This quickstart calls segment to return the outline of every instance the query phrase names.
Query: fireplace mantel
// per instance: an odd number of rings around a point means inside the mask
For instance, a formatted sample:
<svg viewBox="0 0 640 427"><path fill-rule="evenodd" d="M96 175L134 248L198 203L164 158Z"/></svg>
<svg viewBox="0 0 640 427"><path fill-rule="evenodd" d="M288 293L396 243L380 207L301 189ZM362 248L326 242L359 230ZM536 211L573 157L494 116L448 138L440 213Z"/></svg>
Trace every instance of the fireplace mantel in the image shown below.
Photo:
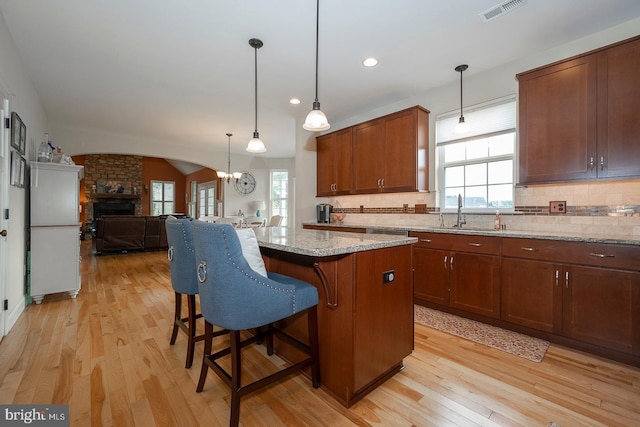
<svg viewBox="0 0 640 427"><path fill-rule="evenodd" d="M135 200L140 200L140 196L135 194L108 193L92 193L92 200L103 200L116 199L120 200L124 199Z"/></svg>

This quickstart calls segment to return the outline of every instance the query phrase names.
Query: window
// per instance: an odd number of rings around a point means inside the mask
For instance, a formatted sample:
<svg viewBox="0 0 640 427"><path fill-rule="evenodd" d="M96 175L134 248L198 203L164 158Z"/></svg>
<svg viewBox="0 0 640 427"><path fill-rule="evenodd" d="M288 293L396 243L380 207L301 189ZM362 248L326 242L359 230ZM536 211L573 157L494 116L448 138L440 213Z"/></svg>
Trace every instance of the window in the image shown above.
<svg viewBox="0 0 640 427"><path fill-rule="evenodd" d="M175 186L175 182L161 181L151 181L152 192L151 203L151 215L155 216L174 213Z"/></svg>
<svg viewBox="0 0 640 427"><path fill-rule="evenodd" d="M286 227L288 224L289 189L288 170L272 170L270 180L271 180L270 209L270 215L279 215L283 217L281 225Z"/></svg>
<svg viewBox="0 0 640 427"><path fill-rule="evenodd" d="M196 208L197 186L197 182L195 181L191 181L190 186L189 196L188 211L188 215L192 218L196 218Z"/></svg>
<svg viewBox="0 0 640 427"><path fill-rule="evenodd" d="M217 216L216 207L216 181L209 182L198 184L198 218L206 216Z"/></svg>
<svg viewBox="0 0 640 427"><path fill-rule="evenodd" d="M464 207L468 210L482 211L487 210L512 210L514 206L514 196L516 131L515 127L516 107L515 97L511 96L503 99L472 108L464 112L466 122L471 125L471 131L464 135L454 135L453 130L459 119L459 114L449 114L436 118L436 144L438 155L438 177L439 203L441 210L458 209L458 195L462 196Z"/></svg>

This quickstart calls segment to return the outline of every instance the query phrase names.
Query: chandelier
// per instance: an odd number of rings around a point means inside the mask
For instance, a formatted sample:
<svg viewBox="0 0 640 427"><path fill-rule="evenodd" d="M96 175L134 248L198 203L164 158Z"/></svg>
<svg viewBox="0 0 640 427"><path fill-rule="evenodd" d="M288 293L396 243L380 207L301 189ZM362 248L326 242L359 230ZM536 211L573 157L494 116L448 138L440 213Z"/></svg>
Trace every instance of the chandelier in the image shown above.
<svg viewBox="0 0 640 427"><path fill-rule="evenodd" d="M228 139L228 163L227 172L221 171L217 171L217 175L219 179L224 180L228 183L230 183L232 179L236 181L242 176L242 172L235 172L231 173L230 162L230 138L232 135L231 133L227 133Z"/></svg>

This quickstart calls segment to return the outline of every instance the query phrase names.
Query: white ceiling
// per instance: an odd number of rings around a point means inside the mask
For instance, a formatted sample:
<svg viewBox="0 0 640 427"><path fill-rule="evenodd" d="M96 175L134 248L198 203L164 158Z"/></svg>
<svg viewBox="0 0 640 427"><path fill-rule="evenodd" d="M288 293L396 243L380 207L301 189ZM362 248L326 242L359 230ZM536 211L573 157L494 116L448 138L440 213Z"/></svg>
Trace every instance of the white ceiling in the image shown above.
<svg viewBox="0 0 640 427"><path fill-rule="evenodd" d="M232 152L242 153L254 130L254 50L248 44L249 38L260 38L265 44L258 52L258 129L268 151L260 156L293 157L297 119L300 125L314 101L316 0L0 0L0 10L51 122L173 142L195 150L206 144L226 152L228 131L232 133ZM319 58L319 100L330 121L339 121L427 90L460 80L454 66L464 63L471 65L465 76L485 71L529 54L536 53L640 16L640 0L529 0L526 5L487 23L478 14L501 2L492 0L324 0L320 1ZM380 62L376 68L366 69L360 63L367 56L376 56ZM295 106L288 104L291 97L299 97L303 104Z"/></svg>

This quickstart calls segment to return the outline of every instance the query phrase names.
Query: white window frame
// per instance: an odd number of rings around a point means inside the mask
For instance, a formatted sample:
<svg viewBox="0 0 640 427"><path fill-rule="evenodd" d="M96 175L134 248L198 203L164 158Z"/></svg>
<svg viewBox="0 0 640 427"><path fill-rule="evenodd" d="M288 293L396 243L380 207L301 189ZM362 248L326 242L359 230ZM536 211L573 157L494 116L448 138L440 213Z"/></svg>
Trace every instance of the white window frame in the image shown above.
<svg viewBox="0 0 640 427"><path fill-rule="evenodd" d="M218 216L217 207L217 180L197 184L197 198L198 202L197 210L198 214L197 218L200 218L204 216ZM213 202L211 206L209 203L208 192L212 190L213 192ZM205 193L204 197L205 201L205 205L202 206L203 190Z"/></svg>
<svg viewBox="0 0 640 427"><path fill-rule="evenodd" d="M176 183L173 181L169 181L151 180L151 185L150 208L150 212L153 216L154 212L153 205L158 202L162 203L162 211L160 215L166 215L175 213L176 199ZM155 184L162 184L162 199L158 200L153 200L154 194L153 188ZM173 188L173 194L171 200L167 200L165 193L165 184L172 184ZM173 207L172 212L167 212L165 204L172 203Z"/></svg>
<svg viewBox="0 0 640 427"><path fill-rule="evenodd" d="M284 226L288 226L290 222L291 196L290 173L288 169L271 169L269 176L270 181L269 204L267 208L269 218L274 215L282 215L283 219L281 225ZM287 174L286 187L286 197L275 197L275 184L274 175L278 173L283 173L283 172ZM282 201L286 202L286 209L282 210L278 208L275 204Z"/></svg>
<svg viewBox="0 0 640 427"><path fill-rule="evenodd" d="M503 212L513 212L515 208L515 188L517 161L517 147L515 110L517 106L515 94L465 108L464 113L466 122L472 125L475 117L483 111L499 105L512 103L514 115L503 123L497 123L487 129L473 129L467 134L458 136L452 133L453 126L461 113L458 111L441 114L436 117L436 177L438 196L437 200L440 211L446 213L455 212L458 208L446 208L445 197L445 167L462 166L481 164L487 164L499 161L512 160L512 175L510 184L512 189L511 193L512 207L508 208L502 207L470 208L462 207L466 213L494 213L497 209ZM512 153L471 159L445 163L443 146L482 139L505 134L514 134L514 145ZM487 182L483 185L487 188L491 185Z"/></svg>

